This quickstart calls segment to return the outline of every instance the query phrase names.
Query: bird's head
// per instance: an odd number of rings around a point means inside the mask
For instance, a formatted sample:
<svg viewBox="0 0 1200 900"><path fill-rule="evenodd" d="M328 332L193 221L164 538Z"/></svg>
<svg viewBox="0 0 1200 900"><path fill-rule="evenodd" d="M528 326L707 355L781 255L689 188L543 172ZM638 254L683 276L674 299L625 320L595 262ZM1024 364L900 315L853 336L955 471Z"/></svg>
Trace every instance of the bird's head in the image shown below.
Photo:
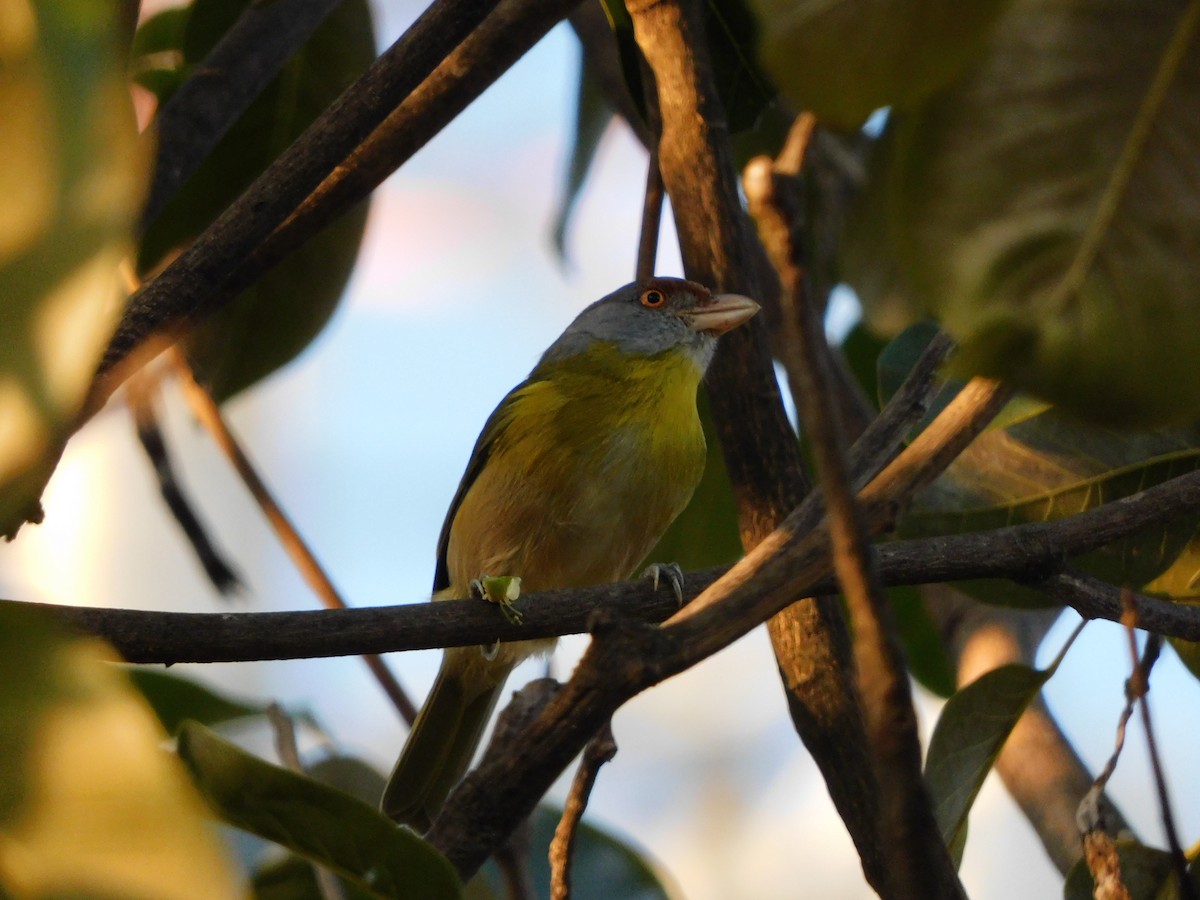
<svg viewBox="0 0 1200 900"><path fill-rule="evenodd" d="M652 278L627 284L584 309L543 355L541 363L554 363L584 354L600 343L615 346L622 354L634 357L653 357L672 350L679 350L688 354L702 371L707 368L719 336L750 319L761 308L752 299L736 294L713 294L702 285L678 278Z"/></svg>

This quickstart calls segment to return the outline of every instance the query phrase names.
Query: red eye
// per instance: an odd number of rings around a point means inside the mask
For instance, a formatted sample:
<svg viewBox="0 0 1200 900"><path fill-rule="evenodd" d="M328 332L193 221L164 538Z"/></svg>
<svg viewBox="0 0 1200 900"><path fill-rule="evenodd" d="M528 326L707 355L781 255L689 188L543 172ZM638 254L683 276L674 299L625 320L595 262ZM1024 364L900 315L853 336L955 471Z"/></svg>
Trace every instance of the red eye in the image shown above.
<svg viewBox="0 0 1200 900"><path fill-rule="evenodd" d="M651 289L646 291L642 294L640 299L642 304L649 308L657 308L662 306L665 302L666 298L664 293L658 290Z"/></svg>

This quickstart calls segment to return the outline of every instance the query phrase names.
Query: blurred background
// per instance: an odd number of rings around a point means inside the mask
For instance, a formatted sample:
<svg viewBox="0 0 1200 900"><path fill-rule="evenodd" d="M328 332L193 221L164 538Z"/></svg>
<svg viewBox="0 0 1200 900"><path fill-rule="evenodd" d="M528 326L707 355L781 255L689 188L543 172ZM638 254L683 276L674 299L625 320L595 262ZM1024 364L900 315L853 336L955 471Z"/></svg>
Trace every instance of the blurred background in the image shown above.
<svg viewBox="0 0 1200 900"><path fill-rule="evenodd" d="M567 260L552 249L551 228L564 183L579 60L575 36L562 25L376 193L363 249L341 310L321 338L300 360L226 407L234 427L284 506L353 605L379 605L428 600L437 534L476 436L491 409L583 306L632 278L646 155L620 123L608 128L567 237ZM691 900L790 897L853 898L869 896L851 845L789 720L768 641L761 627L720 655L630 702L613 722L620 753L601 773L588 810L593 820L637 842ZM0 596L46 602L201 611L224 610L162 502L126 411L116 402L73 439L45 497L46 521L0 547ZM177 667L236 695L270 699L313 714L342 747L388 770L405 736L400 720L359 659ZM191 420L178 396L169 391L168 429L201 512L247 584L234 606L243 610L307 609L316 605L219 452ZM1090 624L1047 689L1049 704L1082 756L1095 771L1110 754L1129 664L1124 635L1116 625ZM975 807L962 871L972 898L1048 897L1059 893L1060 880L1022 816L992 776ZM1200 795L1193 751L1200 743L1197 683L1169 653L1155 668L1151 703L1175 798ZM1140 721L1135 717L1111 793L1147 841L1163 845ZM440 654L422 651L388 658L403 684L418 701L432 680ZM391 43L421 10L420 3L378 0L372 4L381 47ZM562 640L552 665L559 678L569 674L585 643L581 637ZM681 274L667 212L659 264L660 274ZM1182 835L1200 833L1200 808L1176 804ZM1044 657L1052 657L1077 619L1068 613L1046 640ZM939 704L922 693L921 708L926 737ZM541 672L532 662L517 670L512 687Z"/></svg>

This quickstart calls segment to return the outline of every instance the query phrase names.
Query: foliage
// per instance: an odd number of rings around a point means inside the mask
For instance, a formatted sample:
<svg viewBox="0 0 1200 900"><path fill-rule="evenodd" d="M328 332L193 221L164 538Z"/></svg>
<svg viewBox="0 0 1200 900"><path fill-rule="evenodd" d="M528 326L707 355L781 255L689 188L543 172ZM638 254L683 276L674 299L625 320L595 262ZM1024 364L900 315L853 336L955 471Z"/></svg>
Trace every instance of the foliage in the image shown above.
<svg viewBox="0 0 1200 900"><path fill-rule="evenodd" d="M725 120L740 157L778 150L792 109L814 110L824 125L855 131L877 109L889 107L881 133L845 141L839 166L852 222L845 233L829 233L829 194L810 193L797 231L806 248L836 246L836 276L858 289L867 317L842 343L845 360L871 396L887 401L938 327L960 345L928 422L974 374L1000 377L1024 391L899 520L897 534L918 539L1055 519L1108 505L1200 466L1200 338L1195 271L1200 251L1200 0L987 0L965 5L936 0L705 0L704 21ZM262 723L263 704L228 698L163 672L114 668L107 648L62 634L32 614L0 607L0 894L157 897L236 895L240 878L209 830L200 795L226 824L258 836L270 851L247 867L258 897L316 897L315 863L337 873L347 897L502 897L494 870L464 885L433 846L375 811L382 779L365 761L338 754L301 773L274 766L209 730L235 720ZM166 103L246 7L246 0L198 0L143 22L126 66L116 0L11 0L0 14L0 187L6 202L0 236L0 534L38 517L38 498L78 417L117 312L119 262L130 256L149 164L128 103L126 73ZM375 54L367 0L345 0L233 127L141 239L136 267L146 277L197 236L364 70ZM361 205L185 338L187 354L221 400L254 384L304 349L332 316L357 255L367 209ZM947 700L930 745L925 775L944 842L960 859L971 807L1007 736L1056 670L1005 665L958 691L941 633L911 588L890 593L912 674ZM1071 560L1097 577L1194 605L1200 597L1200 522L1185 516ZM741 552L737 506L701 399L711 453L694 502L662 538L652 557L691 569L733 561ZM640 852L589 823L580 831L576 896L665 898L671 893ZM612 110L599 82L581 68L573 155L554 230L559 250ZM1134 897L1174 897L1166 854L1136 843L1121 844L1121 868ZM633 18L620 0L605 0L616 54L639 117L649 119ZM1030 587L992 582L964 586L980 600L1022 606L1048 602ZM541 893L549 880L543 852L559 811L538 809L530 865ZM1065 896L1089 896L1091 876L1080 866L1066 878ZM1174 641L1181 659L1200 674L1198 645ZM860 169L855 142L871 143L870 159ZM176 755L163 751L166 734L179 734Z"/></svg>
<svg viewBox="0 0 1200 900"><path fill-rule="evenodd" d="M0 609L0 883L6 896L72 896L148 898L226 898L238 895L238 878L206 822L203 805L177 761L159 747L166 735L120 671L107 663L115 658L111 650L94 639L71 639L33 612L9 605Z"/></svg>
<svg viewBox="0 0 1200 900"><path fill-rule="evenodd" d="M278 76L247 109L146 232L140 245L139 268L151 272L201 233L342 91L361 75L376 54L367 0L349 0L342 2ZM191 363L219 401L235 395L293 359L319 334L335 312L356 259L366 219L367 203L362 203L234 301L190 332L185 345ZM184 10L166 10L139 28L133 67L164 103L201 62L246 6L245 0L198 0ZM154 66L163 59L177 63L171 67Z"/></svg>
<svg viewBox="0 0 1200 900"><path fill-rule="evenodd" d="M0 107L4 116L0 145L0 191L6 202L0 225L0 329L6 337L0 345L0 534L12 536L25 520L40 520L39 499L81 408L96 365L116 323L121 285L117 265L129 250L133 225L144 188L147 162L138 150L132 108L123 82L115 27L116 0L14 0L0 17Z"/></svg>

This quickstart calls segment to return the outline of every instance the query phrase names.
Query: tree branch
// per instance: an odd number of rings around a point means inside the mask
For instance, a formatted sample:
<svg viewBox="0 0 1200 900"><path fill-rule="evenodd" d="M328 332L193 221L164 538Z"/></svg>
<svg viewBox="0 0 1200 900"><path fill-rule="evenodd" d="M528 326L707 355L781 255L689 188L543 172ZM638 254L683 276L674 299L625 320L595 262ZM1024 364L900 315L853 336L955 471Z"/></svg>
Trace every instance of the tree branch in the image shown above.
<svg viewBox="0 0 1200 900"><path fill-rule="evenodd" d="M574 852L576 833L601 767L615 756L617 748L610 725L606 725L586 746L564 807L563 813L549 848L549 858L551 870L551 900L569 900L571 893L571 868Z"/></svg>
<svg viewBox="0 0 1200 900"><path fill-rule="evenodd" d="M741 206L731 144L707 54L702 7L695 0L627 1L637 42L654 74L662 123L658 150L664 185L671 200L686 275L719 290L744 292L764 301L779 288L759 278L771 269ZM832 797L858 848L871 883L880 884L884 874L875 834L876 792L868 764L862 722L852 684L848 636L836 598L795 595L769 626L792 717L804 743L820 767ZM796 439L784 411L768 347L765 322L754 320L723 339L706 380L713 418L737 505L743 547L755 548L810 490Z"/></svg>
<svg viewBox="0 0 1200 900"><path fill-rule="evenodd" d="M638 581L524 595L516 604L524 619L521 625L509 623L494 605L468 600L338 610L250 613L187 613L68 606L1 600L41 608L76 629L106 638L130 663L218 662L327 657L461 646L586 632L590 617L601 611L630 622L658 622L678 611L670 591L654 591L646 580ZM1065 560L1200 509L1200 470L1165 482L1137 494L1071 517L967 534L885 543L878 548L880 575L888 585L932 583L985 578L1007 578L1037 586L1086 617L1121 620L1120 589L1063 567ZM1137 598L1140 627L1167 636L1200 641L1200 608L1140 594ZM688 604L730 570L719 568L687 573L683 596ZM835 591L835 582L827 573L800 580L797 589L810 594Z"/></svg>
<svg viewBox="0 0 1200 900"><path fill-rule="evenodd" d="M166 269L132 296L124 317L100 364L98 375L104 376L155 334L201 312L219 296L230 275L379 124L386 118L489 13L497 0L437 0L423 15L264 172L213 224Z"/></svg>
<svg viewBox="0 0 1200 900"><path fill-rule="evenodd" d="M823 324L814 307L799 248L792 240L791 224L801 215L796 198L789 194L790 183L776 177L771 160L761 156L747 165L744 183L750 207L781 281L782 324L786 363L800 417L810 439L828 509L834 567L853 625L854 669L880 801L879 841L886 864L883 896L916 900L933 897L965 897L937 824L921 769L921 751L905 658L878 572L876 556L854 495L842 422L833 402L835 386ZM815 120L805 114L793 129L800 145L796 168L800 167Z"/></svg>

